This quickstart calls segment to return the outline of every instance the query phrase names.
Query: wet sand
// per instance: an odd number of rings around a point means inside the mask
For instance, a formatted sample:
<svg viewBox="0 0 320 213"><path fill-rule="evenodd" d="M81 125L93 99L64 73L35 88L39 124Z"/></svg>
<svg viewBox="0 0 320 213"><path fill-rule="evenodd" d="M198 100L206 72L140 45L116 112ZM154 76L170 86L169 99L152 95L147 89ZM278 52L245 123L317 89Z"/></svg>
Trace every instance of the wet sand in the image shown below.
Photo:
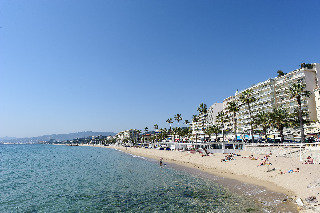
<svg viewBox="0 0 320 213"><path fill-rule="evenodd" d="M257 205L261 206L261 212L298 212L298 209L296 205L290 197L284 193L272 191L263 186L259 186L251 184L237 180L215 175L204 171L199 171L198 169L187 167L181 165L169 163L168 166L176 169L185 171L194 175L201 178L205 178L211 180L225 188L232 193L240 196L244 196L255 201Z"/></svg>

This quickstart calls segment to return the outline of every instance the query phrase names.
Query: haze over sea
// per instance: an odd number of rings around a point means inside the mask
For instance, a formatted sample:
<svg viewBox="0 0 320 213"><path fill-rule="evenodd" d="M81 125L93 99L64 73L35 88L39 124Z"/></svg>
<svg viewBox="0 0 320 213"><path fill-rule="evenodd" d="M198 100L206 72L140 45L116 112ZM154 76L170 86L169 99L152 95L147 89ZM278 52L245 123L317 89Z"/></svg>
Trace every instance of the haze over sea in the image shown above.
<svg viewBox="0 0 320 213"><path fill-rule="evenodd" d="M111 212L139 212L144 211L161 212L165 211L172 212L243 212L260 209L256 202L242 196L236 195L211 180L199 177L183 171L166 166L162 168L155 162L142 158L130 155L111 149L105 149L93 147L76 147L41 145L0 145L1 156L0 179L0 212L94 212L98 211Z"/></svg>

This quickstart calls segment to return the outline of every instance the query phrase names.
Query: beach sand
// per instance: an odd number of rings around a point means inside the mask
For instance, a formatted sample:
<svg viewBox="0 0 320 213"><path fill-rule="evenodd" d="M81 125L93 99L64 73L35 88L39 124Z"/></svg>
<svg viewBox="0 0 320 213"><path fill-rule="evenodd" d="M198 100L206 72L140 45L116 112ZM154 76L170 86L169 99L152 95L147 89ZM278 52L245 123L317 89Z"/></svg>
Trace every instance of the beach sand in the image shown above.
<svg viewBox="0 0 320 213"><path fill-rule="evenodd" d="M195 153L175 151L168 151L152 149L115 146L109 146L108 148L112 148L120 150L124 152L157 160L161 159L162 157L164 162L172 163L196 169L219 176L237 180L251 184L262 186L272 191L278 192L286 194L295 201L300 200L303 202L303 206L299 206L299 210L302 212L320 212L320 164L304 164L297 158L291 158L271 156L269 158L269 162L273 165L268 165L258 166L263 160L264 155L261 155L244 151L239 152L240 156L235 156L233 161L221 162L225 155L220 153L204 157L199 153ZM305 199L312 196L316 196L318 203L308 203ZM252 160L247 157L252 155L259 160ZM289 170L295 170L299 168L299 172L288 173ZM280 171L285 172L284 174L280 174ZM271 169L273 171L266 172Z"/></svg>

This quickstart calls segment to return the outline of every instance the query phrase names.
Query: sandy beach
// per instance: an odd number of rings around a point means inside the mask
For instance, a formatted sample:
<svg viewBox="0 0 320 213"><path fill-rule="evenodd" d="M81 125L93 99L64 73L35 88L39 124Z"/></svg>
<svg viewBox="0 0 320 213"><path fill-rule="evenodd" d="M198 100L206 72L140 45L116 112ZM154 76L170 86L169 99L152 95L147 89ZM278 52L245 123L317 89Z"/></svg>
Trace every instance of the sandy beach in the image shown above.
<svg viewBox="0 0 320 213"><path fill-rule="evenodd" d="M265 155L242 151L238 154L242 156L233 156L234 160L226 161L220 161L225 158L225 154L216 154L207 156L203 156L199 153L195 153L176 151L168 151L152 149L138 148L115 146L108 146L112 148L136 155L158 160L162 157L164 162L179 164L180 165L198 169L208 173L233 179L248 183L265 187L270 190L286 194L299 204L300 200L304 205L298 207L301 212L320 212L320 204L318 204L320 197L320 164L304 164L297 158L292 158L280 157L271 155L269 158L270 165L266 165L260 166L264 159ZM316 197L318 202L309 202L305 200L311 197ZM253 160L248 157L252 155L258 160ZM300 172L295 172L289 173L290 170L296 171L298 167Z"/></svg>

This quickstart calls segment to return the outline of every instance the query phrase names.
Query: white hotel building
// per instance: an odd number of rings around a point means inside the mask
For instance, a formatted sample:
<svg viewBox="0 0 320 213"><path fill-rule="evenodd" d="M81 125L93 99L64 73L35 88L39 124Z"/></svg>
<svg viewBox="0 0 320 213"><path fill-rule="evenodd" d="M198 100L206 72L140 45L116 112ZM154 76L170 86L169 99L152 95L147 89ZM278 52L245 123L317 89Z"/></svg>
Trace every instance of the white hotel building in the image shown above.
<svg viewBox="0 0 320 213"><path fill-rule="evenodd" d="M122 131L116 134L116 136L115 136L118 142L121 142L125 140L132 141L138 141L138 139L139 135L138 130L134 129L132 129L128 130Z"/></svg>
<svg viewBox="0 0 320 213"><path fill-rule="evenodd" d="M208 111L206 115L199 115L199 121L197 122L191 122L193 139L194 140L196 139L196 135L197 133L197 140L199 141L203 140L204 136L203 128L217 124L216 123L216 118L217 114L223 110L223 103L215 103L207 109L209 110Z"/></svg>
<svg viewBox="0 0 320 213"><path fill-rule="evenodd" d="M311 96L308 98L303 97L302 104L303 109L308 112L310 121L315 123L305 127L305 134L316 134L320 132L320 88L319 90L320 82L320 63L315 63L311 64L301 64L301 68L288 73L283 76L270 79L256 84L242 91L237 91L234 96L227 97L222 103L217 103L211 106L208 111L206 126L215 124L215 115L223 109L224 113L230 118L225 129L230 131L230 139L233 138L232 134L233 130L232 113L227 110L227 106L228 102L235 100L239 103L239 98L241 93L247 90L252 89L254 95L258 100L250 105L252 116L255 116L258 112L265 111L271 111L275 107L281 107L289 109L292 113L297 106L296 100L290 98L286 91L293 82L301 81L306 84L306 90L311 91ZM238 113L237 114L237 132L240 134L250 134L250 125L248 109L246 105L241 105ZM290 139L297 138L300 134L299 128L295 129L288 128L284 130L284 134ZM273 130L268 133L277 136L278 133L274 130Z"/></svg>

